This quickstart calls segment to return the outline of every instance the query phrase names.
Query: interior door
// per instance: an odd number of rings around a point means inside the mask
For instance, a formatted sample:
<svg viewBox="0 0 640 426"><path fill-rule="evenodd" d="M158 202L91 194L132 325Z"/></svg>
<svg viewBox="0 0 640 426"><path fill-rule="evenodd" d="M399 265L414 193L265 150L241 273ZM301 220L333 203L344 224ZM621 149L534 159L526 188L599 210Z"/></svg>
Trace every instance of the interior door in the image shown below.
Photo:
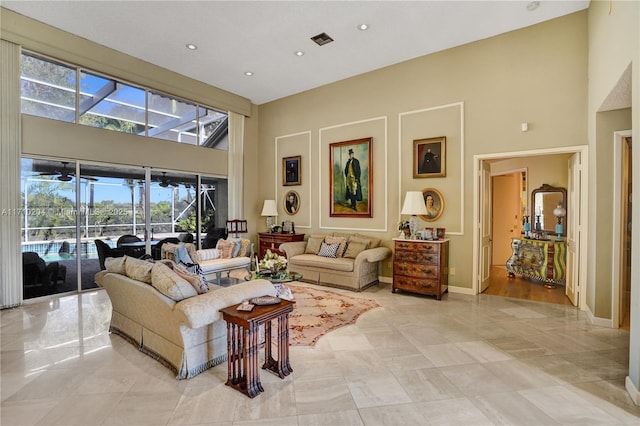
<svg viewBox="0 0 640 426"><path fill-rule="evenodd" d="M479 292L483 292L489 286L490 280L491 258L491 221L492 213L491 208L492 190L491 185L490 166L488 162L483 160L479 178L479 184L480 202L478 215L479 221L480 250L479 255L478 271L479 287Z"/></svg>
<svg viewBox="0 0 640 426"><path fill-rule="evenodd" d="M579 262L581 219L581 174L580 153L576 153L569 159L568 166L568 190L567 197L568 213L566 218L567 240L566 284L565 291L568 298L570 299L574 306L578 306L579 286L580 279L579 272Z"/></svg>
<svg viewBox="0 0 640 426"><path fill-rule="evenodd" d="M511 243L513 238L519 235L520 226L519 222L520 216L520 197L521 173L509 173L511 174L492 176L492 209L493 213L492 218L492 264L495 266L500 266L504 267L512 252Z"/></svg>

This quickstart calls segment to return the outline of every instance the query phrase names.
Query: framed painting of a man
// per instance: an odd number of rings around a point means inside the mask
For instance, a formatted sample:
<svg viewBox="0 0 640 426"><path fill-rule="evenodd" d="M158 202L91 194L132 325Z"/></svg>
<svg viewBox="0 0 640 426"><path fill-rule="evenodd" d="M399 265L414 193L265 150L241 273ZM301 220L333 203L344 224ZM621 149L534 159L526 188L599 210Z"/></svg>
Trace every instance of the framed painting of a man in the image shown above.
<svg viewBox="0 0 640 426"><path fill-rule="evenodd" d="M373 180L372 157L372 137L335 143L330 144L330 201L330 217L372 217L372 190Z"/></svg>
<svg viewBox="0 0 640 426"><path fill-rule="evenodd" d="M442 137L414 140L414 178L446 177L446 137Z"/></svg>
<svg viewBox="0 0 640 426"><path fill-rule="evenodd" d="M301 185L301 156L295 156L291 157L287 157L283 158L282 162L282 166L283 186Z"/></svg>

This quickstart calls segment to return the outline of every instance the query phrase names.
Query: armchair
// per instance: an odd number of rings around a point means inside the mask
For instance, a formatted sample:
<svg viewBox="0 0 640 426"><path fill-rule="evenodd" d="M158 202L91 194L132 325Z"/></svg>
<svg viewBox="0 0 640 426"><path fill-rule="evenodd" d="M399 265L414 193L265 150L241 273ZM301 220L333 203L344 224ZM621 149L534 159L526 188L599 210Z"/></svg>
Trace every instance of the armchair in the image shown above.
<svg viewBox="0 0 640 426"><path fill-rule="evenodd" d="M30 286L44 285L49 286L55 286L59 279L63 279L66 274L66 267L56 262L52 262L47 264L45 260L40 257L37 252L22 252L23 266L23 284L25 287Z"/></svg>
<svg viewBox="0 0 640 426"><path fill-rule="evenodd" d="M104 262L107 257L122 257L131 252L127 248L121 247L112 248L102 240L96 239L95 243L99 259L99 262L101 270L105 270L106 268Z"/></svg>

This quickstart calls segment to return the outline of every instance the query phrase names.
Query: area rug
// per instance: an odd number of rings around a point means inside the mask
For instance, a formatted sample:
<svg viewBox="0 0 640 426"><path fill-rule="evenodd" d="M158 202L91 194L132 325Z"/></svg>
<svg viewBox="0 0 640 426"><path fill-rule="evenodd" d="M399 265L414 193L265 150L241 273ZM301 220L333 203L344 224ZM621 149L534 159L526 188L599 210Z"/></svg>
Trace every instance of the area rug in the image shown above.
<svg viewBox="0 0 640 426"><path fill-rule="evenodd" d="M290 284L291 289L296 303L293 311L289 316L289 336L290 346L312 346L325 334L340 327L355 323L360 315L372 309L380 307L378 303L372 300L341 294L334 292L299 285Z"/></svg>

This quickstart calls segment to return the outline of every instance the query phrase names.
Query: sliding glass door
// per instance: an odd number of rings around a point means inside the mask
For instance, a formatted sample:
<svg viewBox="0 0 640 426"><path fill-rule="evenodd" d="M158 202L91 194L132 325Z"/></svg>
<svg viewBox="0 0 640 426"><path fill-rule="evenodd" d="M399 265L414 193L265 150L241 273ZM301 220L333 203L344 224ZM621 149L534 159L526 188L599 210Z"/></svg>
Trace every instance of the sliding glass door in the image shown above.
<svg viewBox="0 0 640 426"><path fill-rule="evenodd" d="M22 158L22 192L24 211L15 214L23 214L22 242L24 299L80 290L96 288L94 276L101 269L97 246L103 242L107 248L124 247L132 257L152 253L151 247L162 239L170 237L193 238L193 242L199 245L198 232L212 222L225 223L227 207L226 179L205 177L167 170L162 171L141 167L116 165L90 164L44 159ZM198 180L203 181L199 191Z"/></svg>

